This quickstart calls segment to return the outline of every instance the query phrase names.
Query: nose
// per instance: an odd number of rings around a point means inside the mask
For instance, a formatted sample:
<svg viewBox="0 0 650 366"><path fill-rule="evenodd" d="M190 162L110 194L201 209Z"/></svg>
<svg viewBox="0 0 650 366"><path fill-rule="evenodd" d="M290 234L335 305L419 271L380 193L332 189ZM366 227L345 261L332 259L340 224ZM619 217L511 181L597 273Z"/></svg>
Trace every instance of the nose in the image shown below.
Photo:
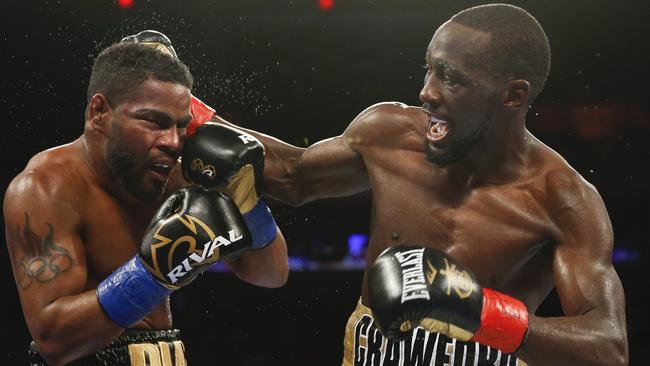
<svg viewBox="0 0 650 366"><path fill-rule="evenodd" d="M182 145L182 137L179 132L179 128L175 125L174 125L169 128L162 131L160 136L158 140L158 148L163 151L174 156L178 156L180 153Z"/></svg>
<svg viewBox="0 0 650 366"><path fill-rule="evenodd" d="M423 87L419 94L419 98L422 103L428 104L431 109L435 109L439 107L442 101L442 97L438 89L436 84L435 77L429 76L425 78Z"/></svg>

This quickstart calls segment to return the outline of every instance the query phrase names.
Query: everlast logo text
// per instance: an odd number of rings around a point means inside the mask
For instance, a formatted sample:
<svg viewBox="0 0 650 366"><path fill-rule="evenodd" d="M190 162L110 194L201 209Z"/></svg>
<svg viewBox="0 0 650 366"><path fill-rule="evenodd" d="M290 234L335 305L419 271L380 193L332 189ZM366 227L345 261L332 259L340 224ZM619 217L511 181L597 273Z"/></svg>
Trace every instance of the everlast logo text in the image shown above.
<svg viewBox="0 0 650 366"><path fill-rule="evenodd" d="M173 285L175 283L181 278L189 272L192 268L192 264L196 263L196 264L204 262L208 258L212 257L215 250L220 246L227 246L235 242L240 240L243 236L236 233L234 229L228 232L229 238L227 239L222 236L217 236L211 241L204 244L202 254L192 253L187 257L178 265L171 270L167 275Z"/></svg>
<svg viewBox="0 0 650 366"><path fill-rule="evenodd" d="M428 332L419 327L414 330L412 337L400 342L394 342L384 337L374 325L374 319L369 315L363 315L354 325L354 336L353 363L349 366L435 366L439 365L456 366L525 366L525 363L517 359L515 355L505 354L498 350L473 342L464 342L450 338L438 333Z"/></svg>
<svg viewBox="0 0 650 366"><path fill-rule="evenodd" d="M418 299L425 299L429 301L430 297L424 275L423 260L422 262L423 256L424 248L395 253L395 257L400 264L402 272L402 279L403 283L402 292L401 303L411 300Z"/></svg>

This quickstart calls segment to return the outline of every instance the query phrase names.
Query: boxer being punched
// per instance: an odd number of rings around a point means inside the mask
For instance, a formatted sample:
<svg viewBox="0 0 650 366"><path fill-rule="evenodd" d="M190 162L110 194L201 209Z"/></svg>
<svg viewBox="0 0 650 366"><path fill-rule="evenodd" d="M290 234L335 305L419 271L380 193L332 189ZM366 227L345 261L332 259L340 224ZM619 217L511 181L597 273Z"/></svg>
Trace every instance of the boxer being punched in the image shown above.
<svg viewBox="0 0 650 366"><path fill-rule="evenodd" d="M231 167L231 171L222 172L220 184L227 185L226 195L195 186L183 188L168 182L171 174L181 174L176 165L190 120L190 93L192 78L187 68L176 58L141 44L124 43L107 47L96 59L89 82L84 132L76 141L36 154L5 192L4 211L8 248L25 318L34 341L29 352L32 365L185 365L184 346L176 329L172 329L168 294L186 285L217 260L224 260L239 278L259 286L276 287L285 284L288 271L285 242L268 212L257 196L252 200L235 184L244 167L252 167L262 175L263 149L256 140L248 142L248 154L231 154L212 164ZM222 140L219 151L239 151L236 145ZM195 150L185 152L189 160L196 159ZM244 185L247 193L251 191L250 185Z"/></svg>
<svg viewBox="0 0 650 366"><path fill-rule="evenodd" d="M372 189L371 237L366 260L372 265L387 248L395 246L365 273L360 302L347 324L343 365L511 365L524 362L533 365L625 365L628 359L623 289L611 262L613 233L606 209L596 189L579 175L561 156L533 136L525 127L526 112L542 90L550 69L550 47L541 25L522 8L497 3L463 10L437 29L426 51L424 85L419 95L422 108L395 103L378 103L359 113L342 135L319 142L304 150L256 133L266 148L265 186L271 196L296 206L319 198L344 196ZM553 288L557 290L565 316L548 318L537 317L534 312Z"/></svg>

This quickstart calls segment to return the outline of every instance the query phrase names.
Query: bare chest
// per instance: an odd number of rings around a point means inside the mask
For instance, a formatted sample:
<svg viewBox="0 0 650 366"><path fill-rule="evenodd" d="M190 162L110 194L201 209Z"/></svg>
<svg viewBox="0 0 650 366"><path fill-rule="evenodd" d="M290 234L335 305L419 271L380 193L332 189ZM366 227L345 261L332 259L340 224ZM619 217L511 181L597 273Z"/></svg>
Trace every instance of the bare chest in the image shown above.
<svg viewBox="0 0 650 366"><path fill-rule="evenodd" d="M85 245L87 265L89 277L89 285L100 282L113 271L131 258L137 251L147 226L151 217L124 208L113 199L104 195L97 195L93 201L85 219L84 231L82 233Z"/></svg>
<svg viewBox="0 0 650 366"><path fill-rule="evenodd" d="M153 214L152 210L142 209L127 209L120 204L116 200L102 192L98 192L88 204L90 205L84 219L84 225L82 234L86 252L86 264L88 273L87 288L94 288L116 269L126 262L137 253L140 243ZM142 320L135 324L133 328L150 329L165 329L171 326L170 310L168 301L164 301Z"/></svg>
<svg viewBox="0 0 650 366"><path fill-rule="evenodd" d="M446 185L442 188L438 181L429 177L410 174L383 174L373 176L373 212L371 224L371 244L367 254L370 263L386 248L395 245L424 245L444 251L472 270L482 284L497 287L505 285L523 271L542 246L550 240L550 222L532 187L523 185L488 186L464 191L451 189Z"/></svg>

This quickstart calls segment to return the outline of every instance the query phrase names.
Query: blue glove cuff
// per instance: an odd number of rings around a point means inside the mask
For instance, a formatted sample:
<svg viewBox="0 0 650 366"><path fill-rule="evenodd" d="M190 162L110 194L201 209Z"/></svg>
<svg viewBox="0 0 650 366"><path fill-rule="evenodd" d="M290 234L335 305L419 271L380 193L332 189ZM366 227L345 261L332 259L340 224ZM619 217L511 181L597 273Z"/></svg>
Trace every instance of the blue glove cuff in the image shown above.
<svg viewBox="0 0 650 366"><path fill-rule="evenodd" d="M99 302L108 317L123 328L127 328L148 314L168 296L173 291L158 283L135 255L132 259L117 269L108 277L100 283L96 291Z"/></svg>
<svg viewBox="0 0 650 366"><path fill-rule="evenodd" d="M277 231L277 225L267 205L260 199L257 204L249 212L242 214L252 236L253 248L259 249L265 247L272 242L276 235Z"/></svg>

